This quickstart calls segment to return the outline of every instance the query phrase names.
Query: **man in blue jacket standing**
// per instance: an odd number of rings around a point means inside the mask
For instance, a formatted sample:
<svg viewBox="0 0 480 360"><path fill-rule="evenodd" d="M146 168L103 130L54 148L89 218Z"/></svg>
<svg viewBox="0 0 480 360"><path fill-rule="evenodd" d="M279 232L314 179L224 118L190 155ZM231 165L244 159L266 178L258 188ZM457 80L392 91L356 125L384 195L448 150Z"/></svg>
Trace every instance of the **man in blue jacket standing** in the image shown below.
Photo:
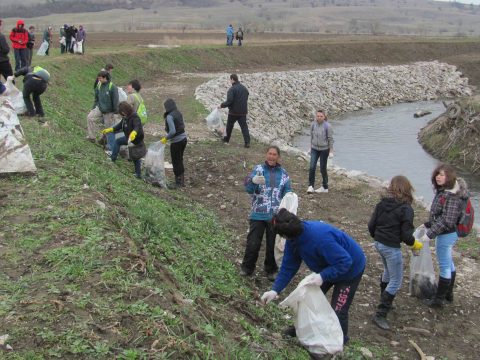
<svg viewBox="0 0 480 360"><path fill-rule="evenodd" d="M290 179L285 169L279 164L280 150L277 146L270 146L267 150L266 159L265 163L257 165L245 180L245 188L252 198L252 206L250 216L250 225L244 257L242 262L240 274L243 276L251 276L254 272L262 242L263 235L266 231L266 250L264 266L264 270L271 281L275 280L275 275L278 269L274 256L275 234L272 227L271 220L278 210L280 204L283 197L286 193L291 191Z"/></svg>
<svg viewBox="0 0 480 360"><path fill-rule="evenodd" d="M230 23L229 25L226 29L227 42L226 44L227 46L231 46L233 45L234 29L232 25Z"/></svg>
<svg viewBox="0 0 480 360"><path fill-rule="evenodd" d="M366 258L361 248L349 235L329 224L318 221L302 221L295 215L282 208L272 220L274 232L287 239L281 269L270 291L265 292L261 298L262 302L266 304L277 298L278 294L287 286L299 269L303 260L308 268L316 274L309 283L313 286L320 286L324 294L333 286L331 305L338 317L344 336L344 345L348 340L348 312L366 265ZM295 327L287 329L286 335L295 336Z"/></svg>

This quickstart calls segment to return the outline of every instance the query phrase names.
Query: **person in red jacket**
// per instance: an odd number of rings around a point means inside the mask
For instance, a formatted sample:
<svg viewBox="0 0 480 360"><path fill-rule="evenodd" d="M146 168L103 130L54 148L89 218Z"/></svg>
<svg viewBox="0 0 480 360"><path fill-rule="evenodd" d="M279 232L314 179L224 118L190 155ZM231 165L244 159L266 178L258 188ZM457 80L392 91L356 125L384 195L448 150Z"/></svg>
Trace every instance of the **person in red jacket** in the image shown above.
<svg viewBox="0 0 480 360"><path fill-rule="evenodd" d="M15 64L15 71L27 66L27 50L28 36L28 32L25 28L25 24L23 20L18 20L16 27L11 30L10 35L10 39L12 43L12 46L14 50Z"/></svg>

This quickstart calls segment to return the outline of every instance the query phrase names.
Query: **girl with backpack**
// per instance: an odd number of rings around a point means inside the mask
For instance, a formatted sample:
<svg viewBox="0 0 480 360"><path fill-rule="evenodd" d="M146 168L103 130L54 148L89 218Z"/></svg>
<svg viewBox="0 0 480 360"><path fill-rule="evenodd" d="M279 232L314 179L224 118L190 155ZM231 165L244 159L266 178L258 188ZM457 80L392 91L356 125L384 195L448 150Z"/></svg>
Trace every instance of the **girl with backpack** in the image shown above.
<svg viewBox="0 0 480 360"><path fill-rule="evenodd" d="M456 177L456 172L451 166L442 164L433 171L431 179L435 192L435 196L432 203L430 211L429 221L424 224L427 230L424 236L421 240L428 240L436 238L435 247L440 272L437 290L433 298L424 302L429 306L435 308L440 308L444 305L445 301L451 303L453 300L453 289L455 281L456 271L452 255L452 249L458 239L457 230L457 224L462 212L463 197L468 199L468 191L464 180Z"/></svg>
<svg viewBox="0 0 480 360"><path fill-rule="evenodd" d="M385 330L389 330L389 325L386 319L388 313L391 309L393 300L401 286L403 277L403 262L401 244L403 242L408 245L415 251L421 249L424 244L413 238L414 227L413 223L414 211L411 205L413 201L413 188L408 179L404 176L395 176L391 181L386 194L376 206L373 214L368 224L370 235L375 239L375 247L381 257L384 267L383 273L380 278L380 286L381 292L380 301L376 313L373 318L374 323L379 327Z"/></svg>

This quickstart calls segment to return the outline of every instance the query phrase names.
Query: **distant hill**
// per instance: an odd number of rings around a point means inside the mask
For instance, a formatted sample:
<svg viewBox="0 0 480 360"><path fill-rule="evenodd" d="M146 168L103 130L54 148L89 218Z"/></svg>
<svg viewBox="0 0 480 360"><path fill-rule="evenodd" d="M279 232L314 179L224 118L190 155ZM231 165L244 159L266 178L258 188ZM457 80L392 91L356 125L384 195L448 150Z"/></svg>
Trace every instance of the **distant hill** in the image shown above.
<svg viewBox="0 0 480 360"><path fill-rule="evenodd" d="M62 0L48 0L44 1L24 0L21 5L11 0L2 0L0 7L0 14L12 24L15 18L29 18L31 22L41 26L49 24L61 24L63 18L73 19L73 23L82 23L92 31L135 31L169 29L184 30L219 30L231 22L235 27L243 26L247 32L310 32L332 34L387 34L404 35L409 34L433 36L443 35L472 36L480 36L480 6L459 3L422 0L237 0L90 0L83 1Z"/></svg>

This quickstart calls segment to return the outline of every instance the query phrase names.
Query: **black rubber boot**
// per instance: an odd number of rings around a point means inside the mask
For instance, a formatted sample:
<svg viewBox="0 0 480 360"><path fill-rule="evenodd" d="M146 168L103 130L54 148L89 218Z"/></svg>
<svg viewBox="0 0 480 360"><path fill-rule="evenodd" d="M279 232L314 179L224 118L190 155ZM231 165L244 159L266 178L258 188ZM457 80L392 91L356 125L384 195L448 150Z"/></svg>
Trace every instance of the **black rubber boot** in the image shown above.
<svg viewBox="0 0 480 360"><path fill-rule="evenodd" d="M380 287L381 291L380 295L382 295L382 294L385 290L388 285L388 282L385 282L381 281L380 283Z"/></svg>
<svg viewBox="0 0 480 360"><path fill-rule="evenodd" d="M183 174L179 176L179 186L181 187L185 187L185 181L184 174Z"/></svg>
<svg viewBox="0 0 480 360"><path fill-rule="evenodd" d="M454 298L453 297L453 289L455 284L456 272L457 271L453 271L452 273L451 271L451 276L450 283L449 287L445 296L445 299L447 303L452 303Z"/></svg>
<svg viewBox="0 0 480 360"><path fill-rule="evenodd" d="M430 307L435 308L440 308L444 305L447 292L449 289L451 281L450 279L442 278L444 277L439 277L438 288L437 286L437 291L433 299L425 301L425 304Z"/></svg>
<svg viewBox="0 0 480 360"><path fill-rule="evenodd" d="M388 323L386 319L388 313L392 307L392 303L395 297L396 296L391 294L386 291L384 291L381 296L380 303L377 308L377 311L373 318L374 323L379 327L384 330L389 330L390 328Z"/></svg>

